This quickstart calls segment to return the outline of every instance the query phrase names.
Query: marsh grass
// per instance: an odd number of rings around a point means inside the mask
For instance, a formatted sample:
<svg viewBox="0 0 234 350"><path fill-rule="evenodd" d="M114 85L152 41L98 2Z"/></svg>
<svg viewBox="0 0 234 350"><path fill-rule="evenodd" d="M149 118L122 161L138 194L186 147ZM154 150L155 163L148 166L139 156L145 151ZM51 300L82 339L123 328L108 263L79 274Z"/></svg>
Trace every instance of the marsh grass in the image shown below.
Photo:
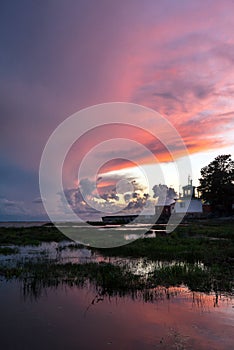
<svg viewBox="0 0 234 350"><path fill-rule="evenodd" d="M195 222L185 226L180 226L172 234L162 237L140 239L122 246L113 248L87 248L93 251L97 251L106 256L135 257L145 257L152 260L177 260L191 262L202 261L207 264L222 263L228 263L232 264L234 260L234 223L213 221L209 222ZM56 227L43 226L41 227L15 228L0 228L0 245L38 245L43 242L53 242L69 241L69 239L60 232ZM75 250L85 247L77 242L74 246L74 241L70 241ZM112 235L118 236L119 230ZM58 248L62 250L66 248Z"/></svg>
<svg viewBox="0 0 234 350"><path fill-rule="evenodd" d="M10 255L17 254L19 251L19 249L15 247L14 248L12 247L1 247L0 245L0 255Z"/></svg>
<svg viewBox="0 0 234 350"><path fill-rule="evenodd" d="M232 240L212 240L208 238L198 237L180 237L175 233L167 237L158 237L150 239L142 239L121 247L106 249L97 249L101 254L110 256L133 257L146 257L152 260L177 260L191 262L201 261L207 264L220 263L231 261L234 259L234 245Z"/></svg>
<svg viewBox="0 0 234 350"><path fill-rule="evenodd" d="M119 266L104 262L98 263L75 264L71 263L64 264L44 263L27 263L19 265L14 268L5 266L0 268L0 275L7 280L15 278L20 280L23 284L24 294L31 294L36 297L40 295L43 289L49 287L58 287L59 285L78 286L82 287L88 283L94 285L100 294L111 296L116 295L120 296L129 295L135 298L140 293L146 296L150 299L150 295L153 289L161 286L165 287L185 285L192 291L208 292L219 292L224 291L232 293L233 289L233 278L231 269L228 267L213 266L209 268L205 268L196 264L177 264L170 266L164 266L156 269L147 275L137 275L132 273L127 264Z"/></svg>
<svg viewBox="0 0 234 350"><path fill-rule="evenodd" d="M218 265L214 265L209 268L202 268L195 264L176 264L172 266L167 266L155 271L154 272L151 277L156 284L167 286L177 286L183 284L187 286L191 291L212 292L223 292L225 291L231 293L233 292L233 275L230 266L222 267Z"/></svg>
<svg viewBox="0 0 234 350"><path fill-rule="evenodd" d="M136 258L143 258L155 261L177 261L174 265L158 267L146 277L132 273L129 264L114 265L109 263L63 264L44 261L18 264L16 267L0 266L0 275L7 280L15 278L21 281L25 295L30 294L36 296L40 294L44 288L55 287L59 285L80 286L90 283L98 289L100 295L130 295L134 298L140 293L147 300L151 299L154 288L160 286L164 287L186 285L191 291L212 292L226 291L229 293L233 293L234 250L233 223L207 222L205 223L192 223L187 226L178 227L172 234L162 237L140 239L120 247L104 249L87 248L100 253L104 256ZM30 245L34 244L38 245L43 242L60 242L68 239L56 227L35 227L31 228L0 228L0 245ZM0 247L2 254L16 252L14 247ZM84 247L71 241L72 249L80 249ZM202 261L203 267L197 263Z"/></svg>
<svg viewBox="0 0 234 350"><path fill-rule="evenodd" d="M0 245L6 245L10 244L19 245L38 245L43 242L59 242L65 240L69 241L69 239L65 236L55 227L39 226L41 227L23 227L19 228L15 227L0 227Z"/></svg>
<svg viewBox="0 0 234 350"><path fill-rule="evenodd" d="M210 220L208 221L202 221L192 222L186 226L178 226L174 232L177 236L184 237L205 237L210 238L210 237L222 239L229 239L233 241L234 241L234 221L216 220Z"/></svg>

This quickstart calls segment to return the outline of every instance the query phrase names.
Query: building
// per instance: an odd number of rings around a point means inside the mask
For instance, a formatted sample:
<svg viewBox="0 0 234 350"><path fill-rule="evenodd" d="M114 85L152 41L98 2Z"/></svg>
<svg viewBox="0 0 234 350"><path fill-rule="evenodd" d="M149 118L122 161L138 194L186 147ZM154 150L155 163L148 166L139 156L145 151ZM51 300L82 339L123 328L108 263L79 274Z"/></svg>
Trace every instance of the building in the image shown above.
<svg viewBox="0 0 234 350"><path fill-rule="evenodd" d="M198 217L202 216L203 210L202 203L201 199L196 196L195 190L195 186L192 185L192 180L189 179L188 183L189 184L181 188L183 192L182 194L176 202L174 208L174 213L180 215L186 215L186 217Z"/></svg>
<svg viewBox="0 0 234 350"><path fill-rule="evenodd" d="M137 215L114 215L112 216L106 216L102 217L102 219L103 223L108 225L117 224L127 224L133 221L137 218Z"/></svg>
<svg viewBox="0 0 234 350"><path fill-rule="evenodd" d="M157 203L155 207L155 213L156 217L164 218L168 217L168 219L173 212L174 214L175 202L176 204L175 200L170 199L166 199L165 203Z"/></svg>
<svg viewBox="0 0 234 350"><path fill-rule="evenodd" d="M102 220L105 225L113 225L117 224L121 225L128 224L132 222L137 223L167 223L171 215L177 215L182 217L191 218L198 218L202 216L203 212L203 204L200 198L196 194L196 188L192 184L192 180L188 179L188 185L182 187L182 192L178 199L171 199L167 198L164 202L160 202L155 205L155 215L136 215L132 214L124 215L120 215L106 216L102 217Z"/></svg>
<svg viewBox="0 0 234 350"><path fill-rule="evenodd" d="M154 223L155 218L154 215L137 215L132 214L128 215L118 215L106 216L102 217L102 220L105 225L121 225L128 224L134 221L134 223Z"/></svg>

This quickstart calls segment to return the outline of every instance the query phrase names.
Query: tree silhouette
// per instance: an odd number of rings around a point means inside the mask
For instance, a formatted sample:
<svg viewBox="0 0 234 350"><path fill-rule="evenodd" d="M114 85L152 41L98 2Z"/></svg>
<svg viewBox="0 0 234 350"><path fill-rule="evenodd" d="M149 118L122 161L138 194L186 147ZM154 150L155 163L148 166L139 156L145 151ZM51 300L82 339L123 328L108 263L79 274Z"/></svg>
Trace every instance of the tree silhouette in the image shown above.
<svg viewBox="0 0 234 350"><path fill-rule="evenodd" d="M234 202L234 162L231 158L231 155L220 155L213 160L209 165L201 169L200 186L198 186L198 190L201 194L202 199L210 203L213 212L216 212L220 214L232 214L232 205Z"/></svg>
<svg viewBox="0 0 234 350"><path fill-rule="evenodd" d="M174 188L168 186L164 184L160 184L158 185L154 185L152 189L154 193L153 197L156 198L158 197L158 203L165 204L167 199L169 199L173 200L178 197L176 192L175 192Z"/></svg>

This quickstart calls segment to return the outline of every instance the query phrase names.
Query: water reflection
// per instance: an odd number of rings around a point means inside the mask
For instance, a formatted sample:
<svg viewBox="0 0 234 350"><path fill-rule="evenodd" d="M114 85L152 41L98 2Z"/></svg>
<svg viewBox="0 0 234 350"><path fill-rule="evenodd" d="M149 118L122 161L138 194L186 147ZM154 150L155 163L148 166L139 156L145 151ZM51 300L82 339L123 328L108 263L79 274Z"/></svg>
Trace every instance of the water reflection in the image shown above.
<svg viewBox="0 0 234 350"><path fill-rule="evenodd" d="M43 261L58 262L62 263L71 262L75 262L80 263L90 261L95 261L96 258L92 251L84 247L80 248L76 243L72 243L68 241L64 241L60 242L54 242L46 243L44 242L39 245L35 245L17 246L11 245L12 248L17 248L17 253L9 255L0 255L0 264L8 264L15 265L20 262L28 262L26 261L36 262L41 260Z"/></svg>
<svg viewBox="0 0 234 350"><path fill-rule="evenodd" d="M214 306L218 306L219 299L224 296L232 298L232 283L223 286L222 281L217 281L214 275L202 264L192 264L173 262L150 262L145 259L136 259L127 262L123 260L117 260L113 263L102 261L98 263L74 264L69 263L65 264L44 263L27 263L19 265L15 267L6 267L1 269L1 274L8 280L16 277L21 283L21 293L25 299L39 299L43 294L45 289L50 288L56 289L62 286L75 287L81 287L92 290L95 294L98 301L114 296L121 297L129 296L134 300L140 300L144 302L156 302L160 300L173 298L182 291L188 293L190 298L193 294L193 301L198 303L198 296L208 295L212 296Z"/></svg>
<svg viewBox="0 0 234 350"><path fill-rule="evenodd" d="M200 262L192 263L186 263L182 261L152 261L145 258L131 258L107 257L86 248L81 248L74 243L64 242L56 243L44 243L39 246L34 246L18 247L19 253L8 256L1 256L2 275L8 278L19 277L23 282L23 288L25 296L29 295L39 298L44 287L57 287L61 284L74 285L80 286L86 283L90 280L103 290L104 295L123 295L132 294L133 298L137 298L140 290L141 299L145 301L157 299L157 293L155 293L153 288L162 285L167 287L185 285L192 291L206 292L208 293L212 292L216 293L216 305L219 293L228 293L233 296L233 282L230 276L230 270L225 275L225 269L220 270L218 267L209 267ZM109 277L112 273L117 273L116 280ZM101 268L91 264L93 263L102 264ZM117 284L118 278L122 282ZM79 264L85 264L82 268ZM106 290L106 284L108 284L108 290ZM122 269L122 272L117 269ZM84 271L87 271L86 276Z"/></svg>
<svg viewBox="0 0 234 350"><path fill-rule="evenodd" d="M182 302L186 301L190 301L192 307L196 307L204 311L204 310L219 306L226 302L227 304L233 302L233 296L231 293L213 292L207 293L191 291L188 287L183 285L166 287L164 286L158 286L153 288L133 289L129 288L129 290L109 289L104 286L101 286L96 283L87 280L81 281L76 281L67 279L62 281L56 279L52 281L40 280L33 278L29 279L23 279L20 284L20 289L21 295L24 300L30 299L31 300L37 300L41 298L49 287L50 288L55 291L65 286L72 288L83 288L90 291L95 295L90 304L90 306L110 298L117 297L117 298L128 297L132 299L146 303L156 303L166 301L172 301L176 298L179 298Z"/></svg>
<svg viewBox="0 0 234 350"><path fill-rule="evenodd" d="M1 325L1 345L3 349L62 349L83 349L87 350L100 349L146 350L151 349L191 349L195 350L220 349L232 349L233 341L233 315L232 300L222 294L218 298L218 307L214 307L215 295L196 292L192 293L185 287L155 288L152 292L158 297L145 303L141 299L130 296L104 296L99 294L99 290L92 284L81 287L71 287L62 284L54 288L46 287L38 300L28 298L24 299L20 298L20 285L18 281L2 282L0 291L1 317L4 321Z"/></svg>
<svg viewBox="0 0 234 350"><path fill-rule="evenodd" d="M133 258L113 257L105 256L98 252L82 246L82 247L73 242L65 241L59 242L42 243L39 245L29 245L23 246L11 245L10 248L17 248L17 253L9 255L0 255L0 261L1 265L8 265L15 266L19 263L32 262L47 262L61 263L59 264L74 263L103 262L101 261L117 264L124 265L128 264L133 274L143 274L145 275L157 268L161 268L164 266L171 266L177 264L184 265L184 262L172 261L169 262L165 261L152 261L146 258ZM201 268L205 268L203 263L197 262L196 264ZM3 246L1 247L8 247L7 245Z"/></svg>
<svg viewBox="0 0 234 350"><path fill-rule="evenodd" d="M100 349L128 350L169 349L220 350L232 349L234 324L234 302L231 288L219 270L217 276L210 274L210 269L201 262L193 264L175 261L152 261L143 258L133 259L114 257L107 257L86 248L81 248L74 243L62 242L58 243L44 243L39 246L18 247L19 253L9 256L1 256L1 269L9 272L0 280L1 336L1 348L6 349L40 350L45 349L83 349L87 350ZM158 282L166 280L168 284L164 286ZM207 293L200 292L205 289Z"/></svg>

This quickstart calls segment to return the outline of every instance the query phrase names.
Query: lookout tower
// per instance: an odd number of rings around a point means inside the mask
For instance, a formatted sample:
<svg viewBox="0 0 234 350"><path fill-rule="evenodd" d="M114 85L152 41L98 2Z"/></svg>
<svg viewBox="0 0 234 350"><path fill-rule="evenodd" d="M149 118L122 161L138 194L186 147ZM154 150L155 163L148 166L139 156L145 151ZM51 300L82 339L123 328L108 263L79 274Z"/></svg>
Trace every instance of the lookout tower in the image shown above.
<svg viewBox="0 0 234 350"><path fill-rule="evenodd" d="M182 195L183 198L193 198L197 197L195 195L195 186L193 186L192 181L192 180L189 175L188 178L188 183L187 185L182 187L183 194Z"/></svg>

